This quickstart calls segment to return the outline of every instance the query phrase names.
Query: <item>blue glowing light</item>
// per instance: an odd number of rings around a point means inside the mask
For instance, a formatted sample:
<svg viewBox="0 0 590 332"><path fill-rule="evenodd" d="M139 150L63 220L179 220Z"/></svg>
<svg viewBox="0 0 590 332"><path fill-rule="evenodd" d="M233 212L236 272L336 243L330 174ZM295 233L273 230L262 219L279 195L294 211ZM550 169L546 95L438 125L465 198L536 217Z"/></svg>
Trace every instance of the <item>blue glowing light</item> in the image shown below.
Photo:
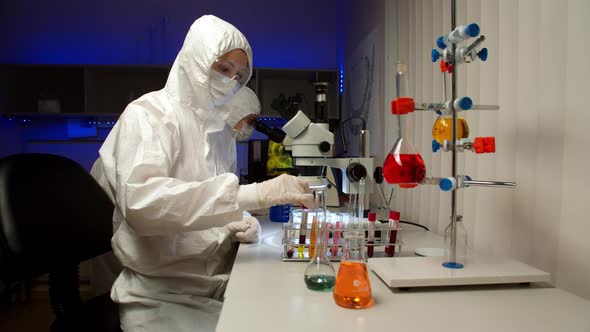
<svg viewBox="0 0 590 332"><path fill-rule="evenodd" d="M340 94L343 94L344 88L344 79L343 81L344 74L343 67L344 66L340 65L340 79L339 90Z"/></svg>

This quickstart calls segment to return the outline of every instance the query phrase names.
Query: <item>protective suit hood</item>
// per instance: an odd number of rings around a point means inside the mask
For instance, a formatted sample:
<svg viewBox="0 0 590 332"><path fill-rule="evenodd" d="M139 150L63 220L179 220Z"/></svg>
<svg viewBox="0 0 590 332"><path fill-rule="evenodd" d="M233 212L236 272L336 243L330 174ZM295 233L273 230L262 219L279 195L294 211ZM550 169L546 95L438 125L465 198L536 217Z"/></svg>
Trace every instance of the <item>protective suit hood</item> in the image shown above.
<svg viewBox="0 0 590 332"><path fill-rule="evenodd" d="M205 15L198 19L192 24L181 49L170 71L164 90L172 98L184 105L196 111L200 117L212 114L202 114L204 105L210 105L208 90L211 66L218 57L234 49L241 49L247 54L249 71L252 72L252 51L248 42L243 34L232 25L212 15Z"/></svg>
<svg viewBox="0 0 590 332"><path fill-rule="evenodd" d="M245 87L241 89L225 108L228 113L227 117L226 122L231 128L234 128L238 122L247 116L251 114L258 115L261 113L261 105L257 96L249 87Z"/></svg>

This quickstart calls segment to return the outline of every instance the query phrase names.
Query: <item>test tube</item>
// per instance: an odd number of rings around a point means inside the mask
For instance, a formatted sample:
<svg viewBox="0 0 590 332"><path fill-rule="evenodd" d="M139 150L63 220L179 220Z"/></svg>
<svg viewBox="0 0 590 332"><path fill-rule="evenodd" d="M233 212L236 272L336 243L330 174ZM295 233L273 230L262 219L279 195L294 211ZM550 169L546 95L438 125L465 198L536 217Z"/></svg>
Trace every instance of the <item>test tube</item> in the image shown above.
<svg viewBox="0 0 590 332"><path fill-rule="evenodd" d="M293 248L292 237L293 223L289 223L285 225L284 230L284 235L283 235L286 242L284 255L285 254L288 258L292 258L294 252Z"/></svg>
<svg viewBox="0 0 590 332"><path fill-rule="evenodd" d="M358 220L357 227L362 229L363 227L364 206L365 194L365 178L361 178L359 182L359 193L357 198L358 210Z"/></svg>
<svg viewBox="0 0 590 332"><path fill-rule="evenodd" d="M316 233L318 230L318 220L317 216L314 215L312 219L311 233L310 236L309 256L310 260L314 255L315 253Z"/></svg>
<svg viewBox="0 0 590 332"><path fill-rule="evenodd" d="M338 245L340 241L341 236L342 222L343 221L336 221L335 224L335 230L333 236L333 244L331 248L331 252L333 257L337 257L339 249Z"/></svg>
<svg viewBox="0 0 590 332"><path fill-rule="evenodd" d="M375 234L375 229L376 213L371 211L368 215L369 226L368 231L368 245L367 249L368 253L368 257L373 257L374 252Z"/></svg>
<svg viewBox="0 0 590 332"><path fill-rule="evenodd" d="M307 227L308 212L307 208L302 210L301 218L300 235L299 239L298 256L299 258L303 258L304 254L305 243L306 241Z"/></svg>
<svg viewBox="0 0 590 332"><path fill-rule="evenodd" d="M324 242L325 240L325 247L322 249L328 251L327 248L328 250L329 237L331 225L328 221L325 225L326 227ZM325 252L322 254L327 254L327 252Z"/></svg>
<svg viewBox="0 0 590 332"><path fill-rule="evenodd" d="M357 201L358 197L358 193L357 193L350 194L349 204L348 207L347 228L356 228L355 226L356 218L355 220Z"/></svg>
<svg viewBox="0 0 590 332"><path fill-rule="evenodd" d="M399 226L400 212L393 210L389 211L389 217L388 228L389 226L388 235L389 245L385 248L385 252L388 257L393 257L395 252L395 245L397 238L397 233Z"/></svg>

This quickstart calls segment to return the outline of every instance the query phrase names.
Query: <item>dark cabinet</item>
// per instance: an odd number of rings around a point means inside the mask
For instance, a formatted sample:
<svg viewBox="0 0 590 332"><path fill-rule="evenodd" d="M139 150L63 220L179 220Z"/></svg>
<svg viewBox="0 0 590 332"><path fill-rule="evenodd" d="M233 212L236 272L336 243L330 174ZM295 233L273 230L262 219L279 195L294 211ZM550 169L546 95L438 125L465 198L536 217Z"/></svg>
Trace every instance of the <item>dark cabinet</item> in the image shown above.
<svg viewBox="0 0 590 332"><path fill-rule="evenodd" d="M0 112L5 113L76 113L84 111L84 72L82 67L76 66L59 66L41 65L37 66L21 65L2 65L0 69Z"/></svg>
<svg viewBox="0 0 590 332"><path fill-rule="evenodd" d="M73 65L69 66L51 65L0 65L0 113L11 114L84 114L92 115L109 114L118 114L122 112L129 102L148 92L158 90L164 87L170 67L164 66L113 66Z"/></svg>
<svg viewBox="0 0 590 332"><path fill-rule="evenodd" d="M85 68L85 91L86 101L85 112L96 114L107 113L121 113L130 102L149 92L162 89L165 85L167 78L169 69L164 67L117 67L95 66Z"/></svg>
<svg viewBox="0 0 590 332"><path fill-rule="evenodd" d="M5 64L0 66L0 114L54 114L107 115L120 114L130 102L149 92L162 89L165 85L170 68L169 66L67 65L21 65ZM292 97L298 94L303 96L301 107L304 112L312 117L314 108L315 94L313 83L319 81L328 82L328 116L333 119L338 118L339 102L338 72L327 70L304 70L255 68L252 78L248 85L257 93L262 105L262 116L281 116L271 105L281 94L285 97Z"/></svg>

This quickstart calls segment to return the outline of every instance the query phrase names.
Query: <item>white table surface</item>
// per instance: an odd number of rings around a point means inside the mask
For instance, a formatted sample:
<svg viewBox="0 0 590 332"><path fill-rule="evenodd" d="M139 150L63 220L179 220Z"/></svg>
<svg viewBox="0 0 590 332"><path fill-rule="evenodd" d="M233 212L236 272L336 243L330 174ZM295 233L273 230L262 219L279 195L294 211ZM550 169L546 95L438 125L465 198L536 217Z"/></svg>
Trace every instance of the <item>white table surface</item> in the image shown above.
<svg viewBox="0 0 590 332"><path fill-rule="evenodd" d="M255 244L241 244L229 281L221 314L217 328L217 332L254 331L392 331L409 332L413 331L496 332L504 331L569 332L590 332L590 301L557 288L534 286L480 286L415 289L407 291L391 290L371 271L370 275L373 295L376 304L371 308L359 310L341 308L334 303L331 292L315 292L307 289L303 280L304 270L307 264L303 262L282 262L281 225L259 217L263 228L262 242ZM442 239L430 232L419 230L403 230L404 252L410 255L415 247L434 247L442 245ZM337 272L338 263L333 264Z"/></svg>

